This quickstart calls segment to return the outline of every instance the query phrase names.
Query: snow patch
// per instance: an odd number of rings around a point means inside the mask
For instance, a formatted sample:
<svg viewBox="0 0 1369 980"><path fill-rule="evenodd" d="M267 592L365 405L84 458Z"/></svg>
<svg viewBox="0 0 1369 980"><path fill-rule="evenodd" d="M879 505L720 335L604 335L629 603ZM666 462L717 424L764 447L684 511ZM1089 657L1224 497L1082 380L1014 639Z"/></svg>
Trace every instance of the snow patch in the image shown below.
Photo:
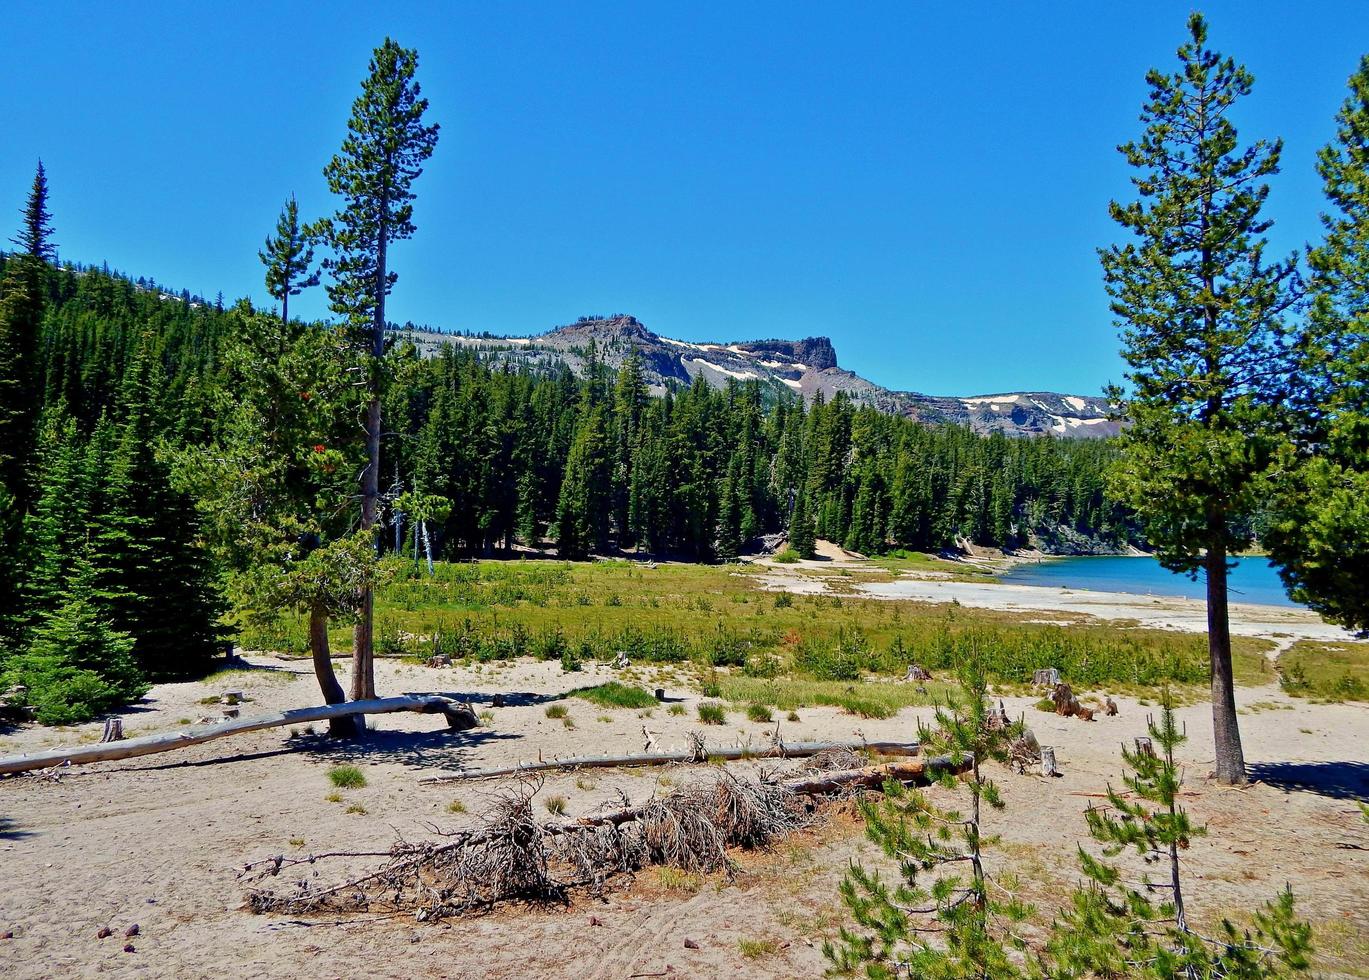
<svg viewBox="0 0 1369 980"><path fill-rule="evenodd" d="M676 347L700 350L708 349L705 346L693 343L681 341L665 337L660 337L661 341Z"/></svg>
<svg viewBox="0 0 1369 980"><path fill-rule="evenodd" d="M1018 394L1011 395L983 396L969 398L965 398L961 399L962 403L970 406L980 404L991 403L998 403L1013 404L1017 403L1022 396Z"/></svg>
<svg viewBox="0 0 1369 980"><path fill-rule="evenodd" d="M1084 410L1087 404L1084 399L1074 396L1067 396L1064 400L1072 407L1078 410Z"/></svg>
<svg viewBox="0 0 1369 980"><path fill-rule="evenodd" d="M758 375L753 372L747 371L737 372L719 366L710 362L703 358L691 358L690 362L700 366L740 380L746 380L757 379Z"/></svg>
<svg viewBox="0 0 1369 980"><path fill-rule="evenodd" d="M778 378L782 383L796 390L801 390L802 386L799 381L786 378Z"/></svg>

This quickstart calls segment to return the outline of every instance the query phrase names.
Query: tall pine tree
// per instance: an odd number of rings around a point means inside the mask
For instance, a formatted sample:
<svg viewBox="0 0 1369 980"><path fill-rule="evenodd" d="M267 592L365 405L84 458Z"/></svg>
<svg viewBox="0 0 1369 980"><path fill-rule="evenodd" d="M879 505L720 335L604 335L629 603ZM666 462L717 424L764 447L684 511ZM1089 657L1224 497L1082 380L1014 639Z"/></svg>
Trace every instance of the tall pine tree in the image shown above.
<svg viewBox="0 0 1369 980"><path fill-rule="evenodd" d="M1170 75L1154 69L1146 77L1151 90L1141 117L1146 127L1140 139L1119 148L1139 174L1133 180L1140 199L1111 205L1112 216L1133 238L1100 252L1112 310L1122 331L1129 391L1114 391L1130 424L1122 436L1123 458L1113 475L1115 491L1137 511L1162 564L1171 570L1206 574L1209 642L1217 776L1223 783L1245 782L1245 768L1234 699L1226 582L1232 553L1251 545L1250 516L1261 503L1259 480L1277 443L1273 412L1287 368L1282 345L1282 317L1292 300L1293 260L1266 262L1264 233L1271 225L1261 214L1268 191L1267 179L1277 171L1281 144L1258 141L1242 149L1230 115L1233 105L1251 90L1251 74L1207 46L1207 22L1196 12L1189 19L1190 40L1177 50L1181 68Z"/></svg>
<svg viewBox="0 0 1369 980"><path fill-rule="evenodd" d="M318 227L334 253L322 263L332 276L328 291L333 310L347 319L368 357L368 400L365 419L367 463L361 477L361 529L373 531L380 516L381 407L384 396L385 312L387 298L397 278L389 266L389 246L414 234L412 185L435 148L439 127L422 121L428 105L415 78L418 54L388 38L373 53L361 95L354 101L346 139L323 171L331 191L344 199L343 207ZM355 699L375 697L373 657L373 593L367 588L355 628L351 696Z"/></svg>

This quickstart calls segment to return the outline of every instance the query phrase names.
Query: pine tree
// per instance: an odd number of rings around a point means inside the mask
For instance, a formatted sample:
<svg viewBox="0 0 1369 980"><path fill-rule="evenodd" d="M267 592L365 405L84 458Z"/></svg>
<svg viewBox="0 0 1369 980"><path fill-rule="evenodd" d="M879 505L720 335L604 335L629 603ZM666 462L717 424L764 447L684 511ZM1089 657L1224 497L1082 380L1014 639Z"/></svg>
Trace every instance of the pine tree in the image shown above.
<svg viewBox="0 0 1369 980"><path fill-rule="evenodd" d="M142 696L148 689L131 654L134 638L111 628L92 589L94 570L88 561L78 556L54 612L33 629L26 649L5 663L4 684L26 687L25 699L35 710L37 720L43 724L69 724L82 722Z"/></svg>
<svg viewBox="0 0 1369 980"><path fill-rule="evenodd" d="M370 358L365 433L368 460L361 477L361 530L372 531L379 520L381 451L381 406L384 395L385 305L397 276L389 269L389 246L414 234L412 185L435 148L439 127L422 122L428 105L415 78L418 54L388 38L374 52L360 96L354 101L346 139L324 171L330 190L344 199L344 205L333 217L320 223L319 230L334 253L322 263L333 277L327 288L333 310L346 318ZM373 654L373 593L365 591L355 631L351 696L355 699L375 697Z"/></svg>
<svg viewBox="0 0 1369 980"><path fill-rule="evenodd" d="M265 241L265 250L257 254L266 267L265 282L269 294L281 302L281 319L288 320L288 304L291 296L299 295L304 289L319 285L320 273L313 269L314 251L307 230L300 225L296 198L292 195L285 205L278 219L275 237L268 236Z"/></svg>
<svg viewBox="0 0 1369 980"><path fill-rule="evenodd" d="M0 482L14 499L20 515L26 510L31 500L33 474L30 470L39 415L42 407L38 345L45 304L45 283L55 247L50 238L52 231L47 204L48 188L45 170L40 160L24 210L20 234L13 240L20 250L7 259L0 283Z"/></svg>
<svg viewBox="0 0 1369 980"><path fill-rule="evenodd" d="M810 559L816 556L816 537L812 520L809 515L806 493L801 488L797 493L788 529L788 544L801 558Z"/></svg>
<svg viewBox="0 0 1369 980"><path fill-rule="evenodd" d="M594 550L606 547L609 494L609 462L602 408L592 408L578 429L567 458L556 514L556 535L558 554L561 558L580 559L588 557Z"/></svg>
<svg viewBox="0 0 1369 980"><path fill-rule="evenodd" d="M1282 316L1292 301L1293 260L1265 263L1263 235L1271 223L1260 216L1268 191L1266 179L1277 171L1281 145L1260 141L1241 149L1229 111L1249 91L1253 80L1245 69L1207 47L1207 23L1196 12L1189 19L1190 41L1179 48L1180 69L1172 75L1153 70L1146 76L1152 92L1141 117L1146 127L1141 139L1120 148L1140 174L1134 180L1140 200L1111 206L1112 217L1136 239L1101 251L1110 304L1122 332L1130 392L1114 391L1130 424L1122 436L1123 459L1113 474L1115 492L1139 513L1161 563L1171 570L1206 574L1217 778L1229 784L1246 780L1234 698L1227 598L1229 555L1251 544L1249 517L1261 503L1260 478L1278 441L1272 414L1287 370L1282 341Z"/></svg>
<svg viewBox="0 0 1369 980"><path fill-rule="evenodd" d="M1183 781L1174 751L1187 740L1175 719L1171 695L1164 692L1160 720L1148 719L1151 744L1159 751L1123 750L1124 763L1132 770L1124 777L1125 793L1108 786L1107 807L1091 806L1084 812L1091 836L1101 844L1105 858L1133 849L1147 864L1159 864L1166 874L1161 881L1144 877L1137 888L1121 869L1080 849L1079 858L1088 884L1077 890L1055 924L1046 952L1048 976L1060 978L1141 976L1174 980L1277 977L1308 969L1311 926L1295 918L1293 894L1287 889L1255 915L1254 927L1243 932L1224 919L1220 939L1201 937L1190 925L1181 870L1183 858L1193 839L1207 832L1194 824L1178 801ZM1158 903L1151 897L1157 892L1168 896Z"/></svg>
<svg viewBox="0 0 1369 980"><path fill-rule="evenodd" d="M1323 215L1324 243L1310 251L1312 305L1299 348L1299 397L1295 399L1294 440L1285 450L1276 476L1271 520L1262 540L1278 564L1293 596L1332 621L1369 635L1369 60L1366 56L1350 79L1351 92L1338 115L1337 140L1322 149L1317 163L1331 211Z"/></svg>
<svg viewBox="0 0 1369 980"><path fill-rule="evenodd" d="M948 792L962 787L970 797L969 813L938 807L927 793L888 781L882 801L860 803L868 837L900 865L903 878L892 890L879 876L854 863L841 887L842 897L859 930L841 928L839 942L824 944L824 952L840 974L862 970L871 978L906 976L943 980L1012 978L1024 975L1007 950L1025 950L1026 944L1016 930L1032 910L1014 896L1015 881L992 873L985 861L985 851L999 840L984 831L984 808L1003 809L997 786L983 775L981 765L990 759L1003 761L1018 727L991 722L985 673L973 656L958 671L962 690L936 709L934 730L920 725L918 738L927 754L944 753L954 765L969 760L969 773L960 781L948 770L939 783ZM942 944L934 945L925 937L931 932L939 933ZM961 866L969 869L968 877L955 871Z"/></svg>

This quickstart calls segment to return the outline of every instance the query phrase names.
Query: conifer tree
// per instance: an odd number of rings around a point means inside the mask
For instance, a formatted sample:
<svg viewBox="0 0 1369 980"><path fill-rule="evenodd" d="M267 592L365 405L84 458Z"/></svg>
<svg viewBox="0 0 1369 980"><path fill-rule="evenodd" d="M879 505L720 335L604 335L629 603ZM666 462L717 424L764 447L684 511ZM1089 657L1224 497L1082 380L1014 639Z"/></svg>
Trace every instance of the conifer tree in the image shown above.
<svg viewBox="0 0 1369 980"><path fill-rule="evenodd" d="M1318 154L1318 169L1331 210L1323 216L1324 242L1309 252L1311 307L1299 348L1298 396L1294 401L1294 438L1283 454L1274 478L1274 506L1262 541L1278 563L1293 596L1328 619L1363 633L1369 633L1369 60L1366 56L1350 79L1350 94L1337 117L1337 137Z"/></svg>
<svg viewBox="0 0 1369 980"><path fill-rule="evenodd" d="M304 289L319 285L320 273L313 268L314 252L307 230L300 224L296 199L292 195L283 208L278 220L274 237L268 236L265 241L265 250L258 253L260 259L266 267L265 282L269 294L281 302L281 319L288 320L288 304L291 296L299 295Z"/></svg>
<svg viewBox="0 0 1369 980"><path fill-rule="evenodd" d="M556 534L558 554L562 558L581 559L588 557L592 551L606 547L609 497L609 462L602 408L592 408L578 429L566 460L565 475L559 495L556 518Z"/></svg>
<svg viewBox="0 0 1369 980"><path fill-rule="evenodd" d="M788 544L801 558L808 559L815 557L816 551L816 538L812 520L809 514L806 494L801 487L797 493L788 529Z"/></svg>
<svg viewBox="0 0 1369 980"><path fill-rule="evenodd" d="M38 344L45 303L45 279L55 251L47 202L48 186L44 167L40 160L23 213L23 220L19 234L12 240L19 250L7 259L0 283L0 480L14 500L21 516L31 502L32 480L30 469L38 420L42 406Z"/></svg>
<svg viewBox="0 0 1369 980"><path fill-rule="evenodd" d="M397 278L389 263L391 244L414 235L412 185L435 148L439 127L422 121L428 105L415 78L418 54L388 38L373 53L361 95L354 101L346 139L323 172L331 191L344 199L343 207L318 227L333 254L322 262L333 278L327 288L333 311L345 317L368 358L368 399L365 421L367 460L361 479L361 530L373 532L380 515L381 407L384 396L385 302ZM355 630L351 694L354 699L375 697L373 657L373 593L365 591Z"/></svg>
<svg viewBox="0 0 1369 980"><path fill-rule="evenodd" d="M1113 390L1129 424L1122 437L1123 458L1113 474L1114 491L1140 515L1161 563L1172 570L1206 575L1217 778L1226 784L1245 781L1245 767L1234 698L1226 582L1231 554L1251 544L1250 517L1262 501L1259 480L1278 442L1273 412L1288 366L1284 356L1282 318L1292 299L1293 260L1266 262L1264 234L1271 223L1261 216L1270 178L1278 169L1281 143L1258 141L1242 149L1230 116L1232 106L1251 90L1252 77L1243 67L1207 47L1207 22L1196 12L1189 19L1190 40L1177 50L1181 68L1170 75L1154 69L1146 76L1151 91L1141 117L1146 127L1140 139L1119 148L1140 174L1133 179L1140 199L1111 205L1112 216L1134 239L1100 252L1112 309L1122 333L1129 391Z"/></svg>
<svg viewBox="0 0 1369 980"><path fill-rule="evenodd" d="M995 784L981 772L987 760L1005 761L1009 743L1020 727L991 721L986 677L978 660L971 657L958 670L961 690L936 708L935 727L919 726L919 740L926 754L946 754L955 767L968 760L970 770L962 781L947 770L939 783L948 792L963 788L969 795L968 813L936 806L929 794L889 780L882 801L860 803L868 837L899 864L903 879L891 889L878 875L854 863L841 887L842 897L858 929L841 928L839 942L825 944L824 953L840 974L862 971L871 978L920 977L930 980L993 980L1022 976L1023 970L1007 951L1027 949L1017 930L1032 910L1015 897L1015 882L1010 876L994 874L985 861L985 853L999 838L984 831L985 808L1000 810L1004 805ZM926 938L934 932L942 941L935 945Z"/></svg>
<svg viewBox="0 0 1369 980"><path fill-rule="evenodd" d="M1163 879L1142 878L1138 886L1117 866L1079 849L1079 859L1088 883L1073 894L1070 905L1056 921L1046 952L1047 974L1051 978L1116 977L1150 977L1158 980L1277 977L1308 969L1311 927L1295 917L1292 891L1287 889L1255 914L1253 927L1243 931L1224 919L1219 939L1204 938L1190 926L1181 865L1193 839L1207 832L1194 824L1178 801L1183 781L1174 751L1187 740L1175 719L1171 695L1164 691L1160 720L1147 720L1153 751L1123 749L1123 759L1131 772L1124 776L1125 792L1108 787L1107 806L1091 806L1084 812L1091 836L1102 845L1103 855L1112 859L1128 849L1163 870ZM1157 903L1152 896L1157 892L1167 897Z"/></svg>
<svg viewBox="0 0 1369 980"><path fill-rule="evenodd" d="M41 724L69 724L82 722L142 696L148 688L131 654L134 638L113 628L103 614L93 590L94 569L84 557L77 557L54 612L32 630L26 649L6 661L3 679L6 686L19 685L27 689L25 698Z"/></svg>

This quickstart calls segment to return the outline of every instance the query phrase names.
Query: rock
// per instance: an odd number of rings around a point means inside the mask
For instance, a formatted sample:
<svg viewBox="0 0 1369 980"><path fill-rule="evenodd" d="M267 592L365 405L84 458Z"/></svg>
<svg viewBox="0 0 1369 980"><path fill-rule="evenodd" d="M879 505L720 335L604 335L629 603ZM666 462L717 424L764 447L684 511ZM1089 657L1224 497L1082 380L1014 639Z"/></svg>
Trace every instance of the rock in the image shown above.
<svg viewBox="0 0 1369 980"><path fill-rule="evenodd" d="M589 925L593 927L599 927L604 925L603 921L596 916L591 915L589 918Z"/></svg>
<svg viewBox="0 0 1369 980"><path fill-rule="evenodd" d="M127 928L124 933L124 938L132 938L138 936L140 933L140 928L138 924L134 923Z"/></svg>
<svg viewBox="0 0 1369 980"><path fill-rule="evenodd" d="M132 953L136 951L135 947L132 943L128 943L123 946L123 952L128 953Z"/></svg>
<svg viewBox="0 0 1369 980"><path fill-rule="evenodd" d="M106 938L113 934L113 930L107 926L102 926L97 932L97 938Z"/></svg>
<svg viewBox="0 0 1369 980"><path fill-rule="evenodd" d="M684 947L688 949L700 949L699 945L691 939L687 938L684 941Z"/></svg>

